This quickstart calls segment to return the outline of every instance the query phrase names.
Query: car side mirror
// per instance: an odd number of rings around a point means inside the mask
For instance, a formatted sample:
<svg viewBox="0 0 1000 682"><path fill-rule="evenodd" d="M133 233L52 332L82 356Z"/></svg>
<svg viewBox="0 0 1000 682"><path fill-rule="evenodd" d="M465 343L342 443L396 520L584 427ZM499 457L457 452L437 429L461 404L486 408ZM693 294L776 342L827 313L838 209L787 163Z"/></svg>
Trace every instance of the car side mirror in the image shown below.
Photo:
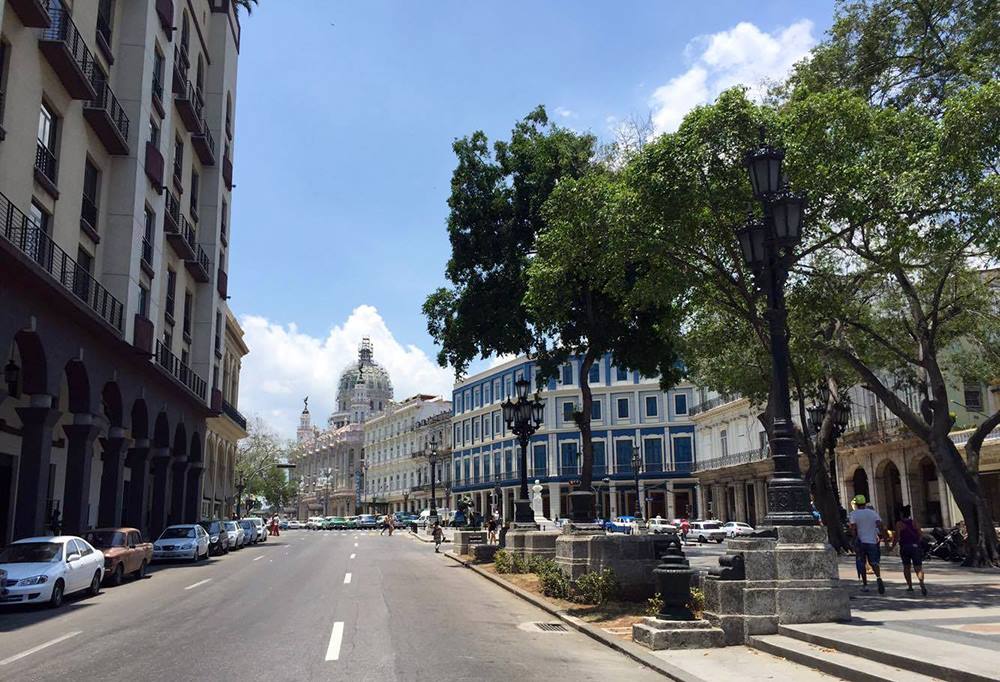
<svg viewBox="0 0 1000 682"><path fill-rule="evenodd" d="M67 563L70 563L78 560L81 559L81 555L78 553L71 553L67 558Z"/></svg>

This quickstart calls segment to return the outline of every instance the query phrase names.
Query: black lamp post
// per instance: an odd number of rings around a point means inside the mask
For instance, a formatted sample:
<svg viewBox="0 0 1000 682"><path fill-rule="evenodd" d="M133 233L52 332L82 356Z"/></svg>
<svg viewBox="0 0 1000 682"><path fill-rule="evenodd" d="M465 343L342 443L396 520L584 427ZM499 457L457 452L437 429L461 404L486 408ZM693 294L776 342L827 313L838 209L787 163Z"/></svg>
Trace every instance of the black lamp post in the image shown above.
<svg viewBox="0 0 1000 682"><path fill-rule="evenodd" d="M436 495L436 490L437 466L439 459L437 439L433 435L428 444L429 448L427 458L430 466L431 488L431 497L428 523L432 525L437 522Z"/></svg>
<svg viewBox="0 0 1000 682"><path fill-rule="evenodd" d="M502 478L499 470L494 472L494 490L493 488L494 506L498 515L502 515L502 497L503 493L501 483Z"/></svg>
<svg viewBox="0 0 1000 682"><path fill-rule="evenodd" d="M633 449L631 461L634 478L636 501L636 517L642 522L645 518L643 511L643 505L640 493L639 482L639 478L643 465L641 448L635 443L633 443Z"/></svg>
<svg viewBox="0 0 1000 682"><path fill-rule="evenodd" d="M370 512L367 498L368 496L368 481L367 477L369 466L367 459L363 459L361 462L363 485L363 500L365 509Z"/></svg>
<svg viewBox="0 0 1000 682"><path fill-rule="evenodd" d="M502 404L503 417L508 428L517 436L520 447L520 478L519 499L515 500L515 523L534 525L534 517L528 494L527 461L527 446L530 438L541 425L543 420L544 404L537 392L534 398L528 398L530 382L522 377L515 382L517 403L509 399Z"/></svg>
<svg viewBox="0 0 1000 682"><path fill-rule="evenodd" d="M748 169L754 197L760 201L763 211L762 222L751 212L745 224L736 230L744 261L751 268L757 286L766 296L772 366L771 402L773 413L770 447L774 464L774 475L768 486L768 514L765 521L768 525L816 525L810 510L809 488L801 476L790 408L789 375L789 355L784 287L793 259L794 248L800 241L805 199L790 192L782 172L783 151L765 144L762 129L760 146L746 155L745 164Z"/></svg>
<svg viewBox="0 0 1000 682"><path fill-rule="evenodd" d="M838 507L843 508L837 483L835 446L837 441L846 430L849 421L851 409L850 400L846 397L836 400L832 406L832 422L830 434L824 441L820 441L819 436L830 402L831 393L827 385L821 385L818 392L818 400L807 408L808 418L809 423L817 437L817 448L822 452L827 452L829 457L829 471Z"/></svg>

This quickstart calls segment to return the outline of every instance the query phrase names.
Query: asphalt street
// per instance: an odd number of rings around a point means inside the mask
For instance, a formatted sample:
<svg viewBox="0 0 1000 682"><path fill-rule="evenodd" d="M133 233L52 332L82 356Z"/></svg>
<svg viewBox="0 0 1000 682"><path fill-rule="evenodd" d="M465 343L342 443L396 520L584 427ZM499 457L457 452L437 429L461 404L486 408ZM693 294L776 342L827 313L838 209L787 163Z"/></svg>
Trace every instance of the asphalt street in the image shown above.
<svg viewBox="0 0 1000 682"><path fill-rule="evenodd" d="M661 680L650 670L576 632L543 632L531 624L553 622L553 618L400 532L392 538L364 531L289 531L263 544L205 562L156 567L146 579L103 590L96 598L72 597L58 610L7 607L0 611L0 679L21 681L81 679L164 681L195 680L544 680Z"/></svg>

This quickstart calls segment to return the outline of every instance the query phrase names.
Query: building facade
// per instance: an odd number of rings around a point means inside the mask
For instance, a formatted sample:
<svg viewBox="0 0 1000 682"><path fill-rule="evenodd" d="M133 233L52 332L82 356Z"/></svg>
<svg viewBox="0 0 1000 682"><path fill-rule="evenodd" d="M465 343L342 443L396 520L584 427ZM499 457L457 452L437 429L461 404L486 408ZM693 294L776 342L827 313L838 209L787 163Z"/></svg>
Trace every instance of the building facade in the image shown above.
<svg viewBox="0 0 1000 682"><path fill-rule="evenodd" d="M695 430L689 412L696 389L685 382L664 393L657 380L615 365L609 354L592 365L589 378L593 396L592 424L594 451L593 483L598 495L598 513L605 518L635 513L637 499L632 464L633 448L639 448L643 463L639 478L639 496L649 517L658 515L668 518L697 513L696 482L692 475L695 462ZM452 495L470 498L479 511L500 507L505 518L511 517L519 483L519 446L502 419L501 402L514 395L514 383L523 376L537 386L537 369L533 361L523 356L458 382L453 391L452 441ZM568 515L566 498L580 475L580 434L572 415L581 401L579 385L580 358L571 358L540 391L545 404L543 425L528 443L528 481L542 484L545 515L551 519Z"/></svg>
<svg viewBox="0 0 1000 682"><path fill-rule="evenodd" d="M385 513L401 511L419 511L427 506L430 498L430 466L426 455L430 452L430 439L434 437L440 459L436 468L435 494L443 501L444 491L441 473L449 468L446 459L449 450L445 442L445 435L450 432L451 403L436 396L418 394L399 403L390 402L384 411L366 422L364 428L364 460L366 507Z"/></svg>
<svg viewBox="0 0 1000 682"><path fill-rule="evenodd" d="M236 463L238 442L247 436L247 420L239 411L239 382L242 358L250 352L243 339L244 332L232 313L227 312L225 323L225 337L221 389L222 393L221 414L208 418L208 434L206 446L206 469L203 491L201 517L208 519L233 517L235 512L236 490Z"/></svg>
<svg viewBox="0 0 1000 682"><path fill-rule="evenodd" d="M0 232L0 344L7 381L0 396L0 543L50 530L58 510L61 529L75 533L94 525L128 524L154 535L169 521L195 521L203 510L207 418L222 413L222 362L224 358L233 138L240 25L232 0L49 0L0 3Z"/></svg>

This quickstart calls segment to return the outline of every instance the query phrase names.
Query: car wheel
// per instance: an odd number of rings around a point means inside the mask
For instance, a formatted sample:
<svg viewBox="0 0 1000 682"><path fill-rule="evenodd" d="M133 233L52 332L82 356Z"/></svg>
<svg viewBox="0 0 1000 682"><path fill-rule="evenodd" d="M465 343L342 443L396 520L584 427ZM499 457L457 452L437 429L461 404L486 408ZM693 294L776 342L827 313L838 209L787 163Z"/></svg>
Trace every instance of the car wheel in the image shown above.
<svg viewBox="0 0 1000 682"><path fill-rule="evenodd" d="M95 572L88 591L89 596L96 596L100 593L101 583L101 571L99 570Z"/></svg>
<svg viewBox="0 0 1000 682"><path fill-rule="evenodd" d="M124 579L124 567L122 563L118 563L115 567L112 573L111 581L112 585L116 586L120 586Z"/></svg>
<svg viewBox="0 0 1000 682"><path fill-rule="evenodd" d="M706 542L706 538L702 535L701 534L698 538L698 542L700 543L704 543Z"/></svg>
<svg viewBox="0 0 1000 682"><path fill-rule="evenodd" d="M192 563L196 563L199 561L200 557L200 553L199 549L195 546L191 560Z"/></svg>
<svg viewBox="0 0 1000 682"><path fill-rule="evenodd" d="M64 584L62 579L58 579L53 587L48 604L51 608L57 608L61 606L63 602L64 592Z"/></svg>
<svg viewBox="0 0 1000 682"><path fill-rule="evenodd" d="M140 565L140 566L135 573L135 578L140 580L145 578L147 569L147 563L144 559Z"/></svg>
<svg viewBox="0 0 1000 682"><path fill-rule="evenodd" d="M724 538L717 538L717 543L721 544L723 542Z"/></svg>

